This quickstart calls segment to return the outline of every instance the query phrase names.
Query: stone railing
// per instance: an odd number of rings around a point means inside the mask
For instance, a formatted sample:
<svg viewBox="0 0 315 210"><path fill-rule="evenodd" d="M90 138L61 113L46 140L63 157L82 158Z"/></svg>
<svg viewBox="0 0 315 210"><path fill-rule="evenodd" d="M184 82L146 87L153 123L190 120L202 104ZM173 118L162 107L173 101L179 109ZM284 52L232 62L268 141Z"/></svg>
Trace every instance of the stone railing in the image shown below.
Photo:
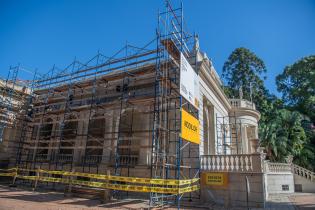
<svg viewBox="0 0 315 210"><path fill-rule="evenodd" d="M292 173L292 171L291 164L285 163L278 163L270 162L266 162L265 165L265 172L268 173Z"/></svg>
<svg viewBox="0 0 315 210"><path fill-rule="evenodd" d="M119 158L119 164L121 165L134 166L138 164L138 155L120 155Z"/></svg>
<svg viewBox="0 0 315 210"><path fill-rule="evenodd" d="M233 106L231 107L240 108L247 108L256 110L255 104L249 101L242 99L229 99L230 103Z"/></svg>
<svg viewBox="0 0 315 210"><path fill-rule="evenodd" d="M48 154L37 154L36 157L36 161L48 161Z"/></svg>
<svg viewBox="0 0 315 210"><path fill-rule="evenodd" d="M73 160L73 155L71 154L59 154L55 157L57 161L64 162L72 162Z"/></svg>
<svg viewBox="0 0 315 210"><path fill-rule="evenodd" d="M88 155L86 156L85 156L82 158L82 162L86 164L92 163L96 164L101 162L103 157L102 155Z"/></svg>
<svg viewBox="0 0 315 210"><path fill-rule="evenodd" d="M236 172L263 172L262 162L264 159L264 155L260 154L261 153L258 153L254 154L249 154L227 155L202 155L201 158L201 170L209 171Z"/></svg>
<svg viewBox="0 0 315 210"><path fill-rule="evenodd" d="M315 182L315 173L311 171L297 165L293 164L292 165L292 169L294 173L295 174L307 179L311 181Z"/></svg>

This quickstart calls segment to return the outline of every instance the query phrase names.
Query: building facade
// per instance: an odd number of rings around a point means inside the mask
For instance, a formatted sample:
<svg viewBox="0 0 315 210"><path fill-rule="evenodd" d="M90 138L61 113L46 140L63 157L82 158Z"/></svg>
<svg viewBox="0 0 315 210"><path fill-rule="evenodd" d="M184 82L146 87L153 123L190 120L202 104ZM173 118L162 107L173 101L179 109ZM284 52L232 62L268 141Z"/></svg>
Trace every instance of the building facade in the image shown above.
<svg viewBox="0 0 315 210"><path fill-rule="evenodd" d="M58 78L50 78L49 82L58 84L51 87L44 85L45 79L33 93L34 97L32 103L32 120L28 122L27 131L20 137L24 143L20 150L18 162L23 166L33 168L38 166L59 169L70 170L74 167L78 171L88 168L92 173L101 169L114 168L120 165L129 175L133 171L138 172L142 169L148 171L139 173L151 176L149 171L152 161L152 142L155 95L156 69L155 63L147 63L122 71L115 71L107 73L102 76L97 76L77 81L70 74L70 80L58 82ZM199 78L199 107L198 116L200 124L200 144L189 143L190 153L196 160L193 167L198 167L198 159L200 155L214 155L247 154L256 152L258 140L257 128L260 115L256 109L254 103L241 99L228 99L222 88L222 83L209 58L199 50L199 45L196 41L193 52L196 56L196 65ZM169 110L163 112L169 115L168 122L168 130L176 132L176 115L180 115L173 102L169 101L169 105L164 104L160 106L169 106ZM168 159L171 164L175 162L174 154L170 151ZM175 135L168 134L168 139L179 138ZM174 147L170 141L166 147ZM181 160L185 166L185 160ZM183 140L183 144L188 143ZM65 79L62 75L61 80Z"/></svg>

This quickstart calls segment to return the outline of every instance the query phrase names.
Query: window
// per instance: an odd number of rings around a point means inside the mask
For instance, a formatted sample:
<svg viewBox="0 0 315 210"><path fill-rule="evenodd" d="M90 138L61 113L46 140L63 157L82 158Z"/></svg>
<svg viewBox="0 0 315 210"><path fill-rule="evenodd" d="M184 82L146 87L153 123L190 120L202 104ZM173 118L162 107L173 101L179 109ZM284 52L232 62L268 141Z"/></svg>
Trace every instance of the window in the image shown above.
<svg viewBox="0 0 315 210"><path fill-rule="evenodd" d="M78 122L74 116L71 116L65 121L64 126L62 132L63 130L63 139L72 139L76 138L77 132Z"/></svg>
<svg viewBox="0 0 315 210"><path fill-rule="evenodd" d="M133 126L134 122L134 119L138 113L134 110L132 109L128 109L123 113L121 114L121 118L119 128L120 137L118 143L117 147L118 147L117 153L119 154L119 160L121 165L135 166L138 162L139 151L138 142L134 137L134 130Z"/></svg>
<svg viewBox="0 0 315 210"><path fill-rule="evenodd" d="M289 191L289 185L282 185L282 191Z"/></svg>
<svg viewBox="0 0 315 210"><path fill-rule="evenodd" d="M105 125L105 120L104 118L102 119L91 119L89 125L88 135L93 137L96 138L102 138L104 137Z"/></svg>
<svg viewBox="0 0 315 210"><path fill-rule="evenodd" d="M45 121L46 122L42 124L40 130L40 139L42 139L46 140L50 139L52 132L53 124L53 120L51 119L49 119Z"/></svg>

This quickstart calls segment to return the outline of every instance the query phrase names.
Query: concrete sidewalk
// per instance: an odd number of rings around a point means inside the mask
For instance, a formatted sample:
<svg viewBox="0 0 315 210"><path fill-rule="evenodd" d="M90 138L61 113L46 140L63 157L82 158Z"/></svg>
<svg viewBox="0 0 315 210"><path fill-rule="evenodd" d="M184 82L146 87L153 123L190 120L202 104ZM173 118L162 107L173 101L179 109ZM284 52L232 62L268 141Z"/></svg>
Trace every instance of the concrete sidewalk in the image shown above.
<svg viewBox="0 0 315 210"><path fill-rule="evenodd" d="M46 191L38 192L33 192L28 189L12 188L4 185L0 185L0 210L54 210L93 210L116 209L148 209L148 201L139 199L129 199L118 201L113 201L103 204L100 200L96 200L84 198L72 197L65 197L62 192L50 192ZM270 210L308 210L315 209L315 194L296 193L292 194L282 194L270 195L265 209ZM222 206L215 204L210 204L190 203L187 205L183 204L182 209L194 209L199 210L203 209L218 210L228 210ZM229 208L229 210L246 210L246 208L238 208ZM259 210L256 208L251 208L251 210ZM168 208L172 210L177 208Z"/></svg>
<svg viewBox="0 0 315 210"><path fill-rule="evenodd" d="M269 195L268 201L266 203L265 209L270 210L294 210L296 209L290 200L290 194L272 194L274 195Z"/></svg>
<svg viewBox="0 0 315 210"><path fill-rule="evenodd" d="M301 210L315 210L315 193L295 193L289 197L290 200L296 208L296 209Z"/></svg>

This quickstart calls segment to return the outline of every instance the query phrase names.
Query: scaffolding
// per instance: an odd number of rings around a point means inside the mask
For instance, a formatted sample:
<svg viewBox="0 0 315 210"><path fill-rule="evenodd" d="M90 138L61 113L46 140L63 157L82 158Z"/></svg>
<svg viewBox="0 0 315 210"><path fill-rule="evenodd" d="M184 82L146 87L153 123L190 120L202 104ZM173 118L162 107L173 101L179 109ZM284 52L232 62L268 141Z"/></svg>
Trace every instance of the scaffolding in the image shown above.
<svg viewBox="0 0 315 210"><path fill-rule="evenodd" d="M166 179L190 179L199 177L199 145L184 140L180 137L181 129L181 112L183 108L198 119L198 110L180 95L180 57L182 53L197 73L196 56L193 52L194 36L187 33L184 29L183 6L174 9L167 0L165 10L158 15L157 37L142 48L127 44L111 57L105 56L99 52L86 63L81 62L76 59L64 69L60 69L55 66L45 75L35 75L22 119L16 159L16 166L27 169L34 169L38 167L49 170L75 171L101 174L110 173L116 176L157 178ZM191 200L199 197L199 191L184 194L169 194L153 193L147 194L151 206L161 206L167 204L175 204L180 206L180 201L184 199ZM113 190L113 195L117 198L132 196L130 192Z"/></svg>
<svg viewBox="0 0 315 210"><path fill-rule="evenodd" d="M136 48L136 52L129 56L125 56L121 58L115 58L118 54L124 51L128 53L135 50L135 46L127 45L114 56L109 58L99 53L87 63L83 64L76 60L61 72L54 73L57 68L54 66L52 70L43 77L35 79L35 83L32 116L33 120L32 129L28 132L29 148L26 155L20 159L26 164L25 167L34 167L35 162L49 162L49 168L62 169L66 166L70 171L75 164L74 155L75 140L79 137L86 149L84 154L82 160L77 160L83 167L83 171L88 170L92 165L98 167L99 163L102 159L102 156L94 152L103 145L105 140L115 140L119 146L121 139L120 135L125 131L112 131L102 123L96 124L96 120L106 120L106 115L119 115L118 122L122 119L125 111L135 106L132 101L141 97L143 101L148 94L143 94L135 87L129 90L126 81L140 83L142 80L147 79L146 83L150 83L150 76L145 75L144 78L137 78L154 70L153 65L145 62L155 59L155 50L150 51L142 49ZM79 134L77 114L84 111L88 112L84 119L89 121L85 133L82 128ZM110 157L112 162L115 166L116 170L115 174L119 174L120 158ZM97 130L106 130L103 136L98 138ZM102 138L110 134L112 138ZM47 152L48 147L53 148ZM55 142L51 146L51 140ZM34 165L32 166L26 165L30 163ZM54 123L51 118L55 118ZM118 123L120 128L122 123ZM97 124L98 127L91 126ZM119 150L117 156L119 157Z"/></svg>
<svg viewBox="0 0 315 210"><path fill-rule="evenodd" d="M6 80L1 80L0 83L1 96L0 97L1 118L0 125L0 137L2 142L2 148L4 153L2 157L4 159L1 161L6 161L6 164L2 166L7 168L8 164L8 160L17 159L15 155L20 145L19 145L21 130L22 127L21 124L24 120L24 115L27 108L29 97L31 93L31 86L32 80L20 80L19 78L23 72L33 76L33 72L28 70L20 65L9 68L9 72Z"/></svg>
<svg viewBox="0 0 315 210"><path fill-rule="evenodd" d="M237 118L235 114L235 112L233 115L225 116L219 116L216 113L216 152L219 154L225 154L223 155L232 154L243 154L242 139L242 125L241 118Z"/></svg>
<svg viewBox="0 0 315 210"><path fill-rule="evenodd" d="M8 75L6 81L2 80L1 83L1 96L0 101L1 105L1 111L0 132L0 139L2 142L3 136L4 128L12 126L14 119L16 116L15 112L17 109L13 106L13 102L12 102L14 97L18 97L15 90L16 86L17 77L19 66L15 67L10 67Z"/></svg>
<svg viewBox="0 0 315 210"><path fill-rule="evenodd" d="M180 94L180 58L182 53L196 70L197 72L196 55L192 53L192 47L194 43L194 36L187 33L184 28L183 4L178 8L173 8L169 1L166 1L165 11L159 13L158 19L157 42L157 51L155 87L154 120L153 126L151 168L151 175L153 178L174 179L180 180L184 177L194 178L199 176L199 145L195 145L189 142L184 141L180 136L181 130L181 109L187 110L198 119L198 110L186 101ZM151 193L150 199L151 205L162 205L170 203L175 203L180 207L180 201L184 195L168 195ZM199 195L191 193L188 197L189 201L193 198L199 197Z"/></svg>

